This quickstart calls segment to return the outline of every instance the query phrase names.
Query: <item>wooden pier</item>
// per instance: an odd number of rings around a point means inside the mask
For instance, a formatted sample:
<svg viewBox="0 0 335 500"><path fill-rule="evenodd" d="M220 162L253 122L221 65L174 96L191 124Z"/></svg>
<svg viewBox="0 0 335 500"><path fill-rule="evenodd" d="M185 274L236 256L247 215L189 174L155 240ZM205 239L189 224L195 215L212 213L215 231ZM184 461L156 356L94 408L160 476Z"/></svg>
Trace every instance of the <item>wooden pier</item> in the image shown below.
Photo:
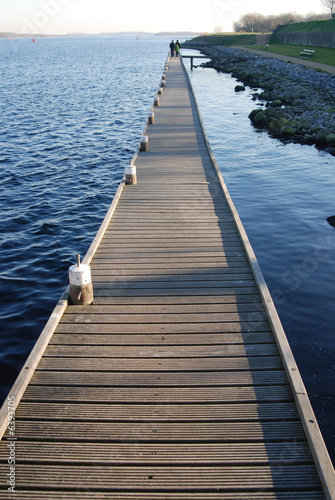
<svg viewBox="0 0 335 500"><path fill-rule="evenodd" d="M194 68L194 59L210 59L210 57L202 55L182 55L182 58L185 59L190 59L190 67L192 71Z"/></svg>
<svg viewBox="0 0 335 500"><path fill-rule="evenodd" d="M122 182L104 222L84 260L91 265L95 297L93 306L69 306L66 292L57 305L1 411L1 482L0 499L15 498L19 500L118 500L276 500L318 500L335 498L334 471L287 340L251 247L209 147L189 81L180 59L176 57L170 60L164 92L155 111L155 124L148 125L149 151L140 153L136 160L138 185L126 185ZM8 415L12 416L16 413L8 428ZM16 491L8 491L11 480ZM14 452L15 464L8 464Z"/></svg>

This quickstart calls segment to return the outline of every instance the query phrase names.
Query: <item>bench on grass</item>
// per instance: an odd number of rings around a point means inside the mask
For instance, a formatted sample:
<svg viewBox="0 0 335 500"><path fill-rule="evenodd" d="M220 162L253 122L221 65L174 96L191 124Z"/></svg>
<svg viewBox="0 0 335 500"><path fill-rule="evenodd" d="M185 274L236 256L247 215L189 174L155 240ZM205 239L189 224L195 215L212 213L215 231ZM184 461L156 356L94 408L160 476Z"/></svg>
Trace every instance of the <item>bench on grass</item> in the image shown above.
<svg viewBox="0 0 335 500"><path fill-rule="evenodd" d="M306 58L314 56L315 52L315 50L305 49L304 49L300 52L300 56L298 57L305 58Z"/></svg>

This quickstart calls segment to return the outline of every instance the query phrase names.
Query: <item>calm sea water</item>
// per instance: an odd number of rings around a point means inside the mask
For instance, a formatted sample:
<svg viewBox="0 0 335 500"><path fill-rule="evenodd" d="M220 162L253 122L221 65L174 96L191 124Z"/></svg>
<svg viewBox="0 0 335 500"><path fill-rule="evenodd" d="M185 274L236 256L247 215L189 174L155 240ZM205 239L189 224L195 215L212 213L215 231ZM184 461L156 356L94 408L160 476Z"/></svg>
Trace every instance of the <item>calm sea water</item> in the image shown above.
<svg viewBox="0 0 335 500"><path fill-rule="evenodd" d="M0 313L0 394L5 397L65 286L67 271L78 252L84 255L108 208L128 162L135 150L160 79L167 54L170 38L152 37L135 38L131 37L111 38L64 38L29 40L0 40L0 185L1 220L0 235L1 300ZM326 216L335 215L335 158L307 146L284 144L252 129L247 115L255 105L251 100L251 91L234 94L235 79L208 69L195 69L191 76L213 150L256 253L279 312L329 448L334 458L335 429L334 390L335 329L333 324L335 288L335 230L326 223Z"/></svg>

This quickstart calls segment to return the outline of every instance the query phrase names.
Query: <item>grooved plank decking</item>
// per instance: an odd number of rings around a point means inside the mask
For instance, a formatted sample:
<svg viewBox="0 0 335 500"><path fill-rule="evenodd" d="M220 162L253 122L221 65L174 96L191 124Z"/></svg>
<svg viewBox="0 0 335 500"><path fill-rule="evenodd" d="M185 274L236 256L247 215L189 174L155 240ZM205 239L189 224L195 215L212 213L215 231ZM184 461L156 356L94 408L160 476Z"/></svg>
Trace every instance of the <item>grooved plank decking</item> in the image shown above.
<svg viewBox="0 0 335 500"><path fill-rule="evenodd" d="M175 57L170 63L166 87L155 112L155 124L148 127L149 151L140 154L136 162L138 185L125 187L109 225L91 263L95 297L94 304L88 307L68 306L40 361L16 411L16 489L19 500L93 499L154 500L228 499L233 500L320 500L326 498L319 477L268 316L231 210L224 194L204 137L195 102L179 60ZM6 434L0 446L2 498L8 498L6 475L8 471Z"/></svg>

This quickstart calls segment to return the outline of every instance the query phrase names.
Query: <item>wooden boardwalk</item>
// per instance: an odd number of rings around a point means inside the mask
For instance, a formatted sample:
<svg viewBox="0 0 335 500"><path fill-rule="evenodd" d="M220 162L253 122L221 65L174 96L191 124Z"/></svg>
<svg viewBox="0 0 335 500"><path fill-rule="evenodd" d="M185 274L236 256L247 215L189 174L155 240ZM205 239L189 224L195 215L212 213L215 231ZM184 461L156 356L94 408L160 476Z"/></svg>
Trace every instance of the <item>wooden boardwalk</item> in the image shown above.
<svg viewBox="0 0 335 500"><path fill-rule="evenodd" d="M248 500L309 500L334 499L334 472L297 368L256 260L208 147L189 82L178 58L171 58L164 95L155 111L155 125L148 125L149 151L140 153L137 159L138 185L120 187L106 223L102 241L96 240L85 261L91 261L95 297L94 304L86 307L67 305L66 296L61 300L12 391L16 406L14 438L6 430L0 447L1 471L0 499L39 500L79 499L166 500ZM15 443L15 493L8 493L9 454L13 438ZM2 430L6 427L7 401L2 410Z"/></svg>

